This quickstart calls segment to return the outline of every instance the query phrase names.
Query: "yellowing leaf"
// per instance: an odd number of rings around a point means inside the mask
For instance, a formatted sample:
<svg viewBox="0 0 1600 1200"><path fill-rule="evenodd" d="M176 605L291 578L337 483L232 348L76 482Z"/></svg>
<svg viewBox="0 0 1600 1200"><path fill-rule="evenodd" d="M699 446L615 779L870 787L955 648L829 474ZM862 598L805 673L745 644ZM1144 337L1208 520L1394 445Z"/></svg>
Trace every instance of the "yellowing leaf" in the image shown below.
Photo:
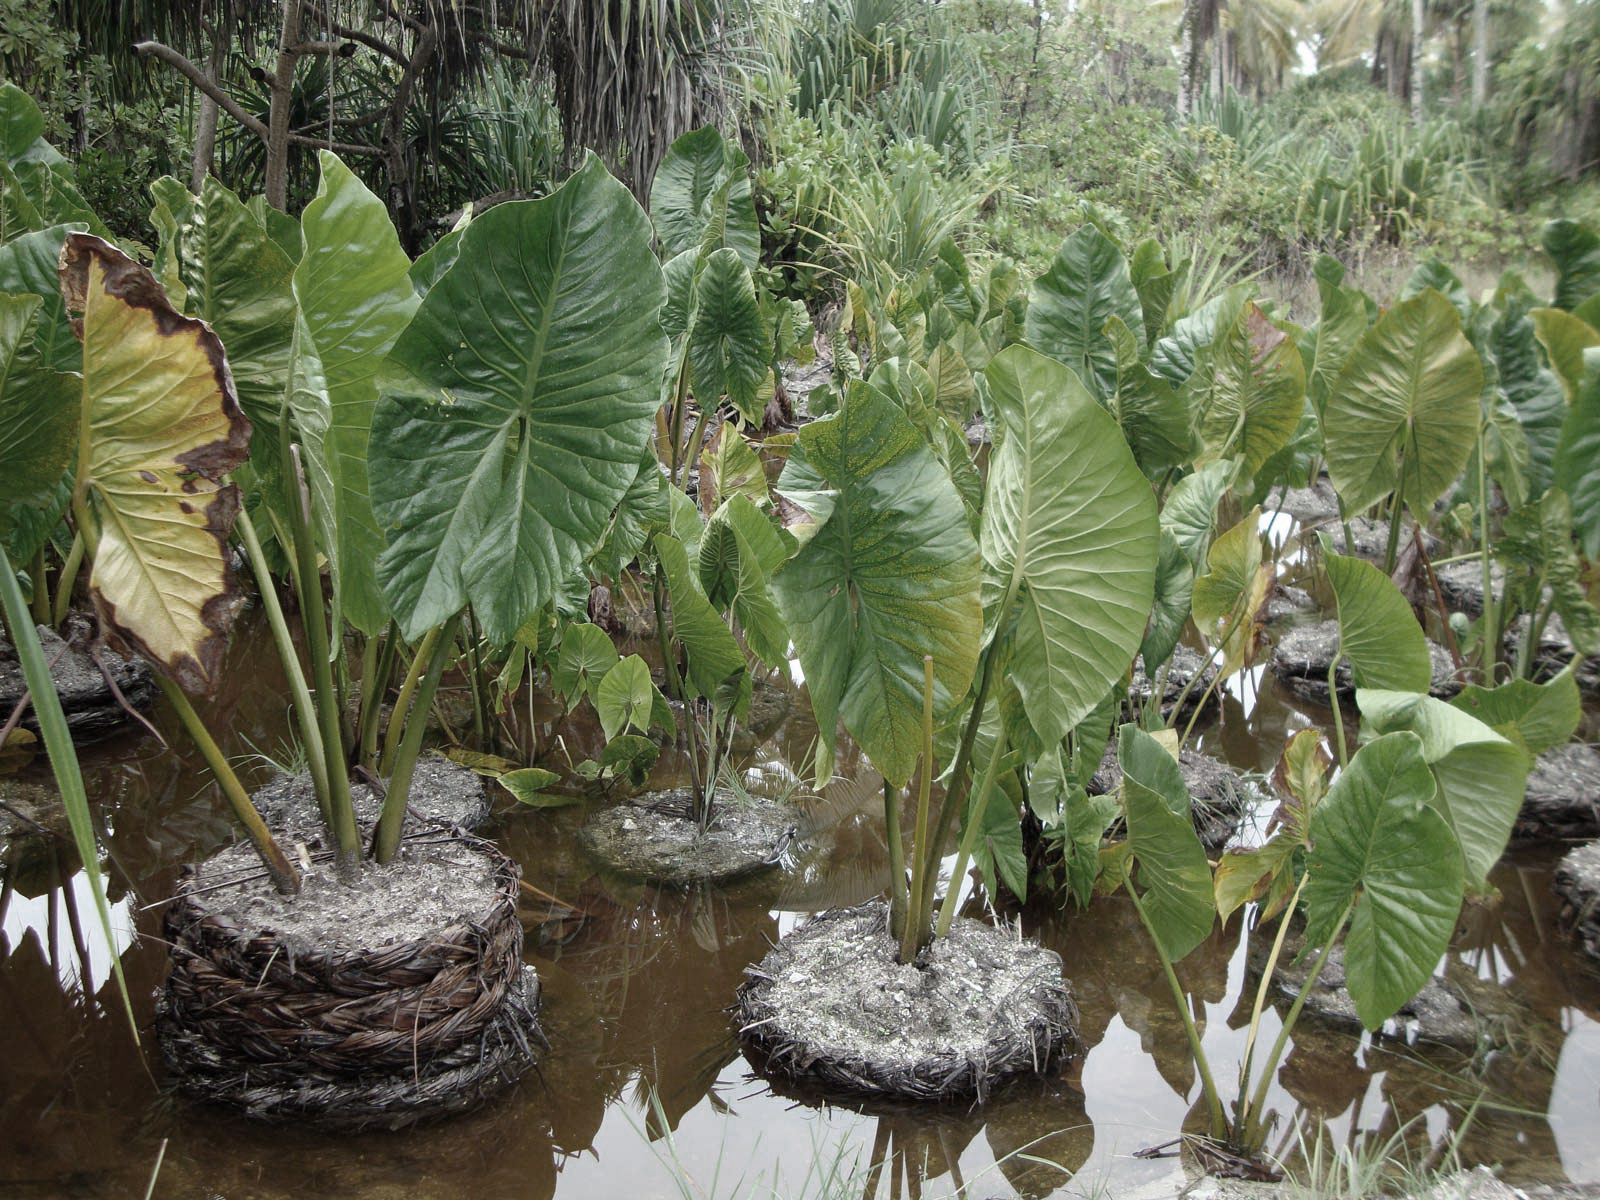
<svg viewBox="0 0 1600 1200"><path fill-rule="evenodd" d="M69 234L60 259L62 290L84 344L82 406L85 449L78 468L76 495L87 507L95 549L91 591L103 628L188 690L208 694L216 685L227 632L237 608L238 593L227 566L226 541L238 508L238 490L222 478L246 457L250 426L240 410L223 347L209 327L174 310L152 274L98 237Z"/></svg>

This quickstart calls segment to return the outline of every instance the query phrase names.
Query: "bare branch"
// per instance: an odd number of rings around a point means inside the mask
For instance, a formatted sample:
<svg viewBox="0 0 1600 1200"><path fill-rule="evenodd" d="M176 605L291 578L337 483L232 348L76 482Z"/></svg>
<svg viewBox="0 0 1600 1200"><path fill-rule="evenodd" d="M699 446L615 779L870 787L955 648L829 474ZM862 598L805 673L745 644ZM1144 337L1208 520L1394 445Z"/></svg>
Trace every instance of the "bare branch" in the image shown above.
<svg viewBox="0 0 1600 1200"><path fill-rule="evenodd" d="M154 57L174 68L231 117L266 142L268 138L268 126L242 108L215 83L195 64L180 52L158 41L146 41L133 44L132 49L136 55Z"/></svg>

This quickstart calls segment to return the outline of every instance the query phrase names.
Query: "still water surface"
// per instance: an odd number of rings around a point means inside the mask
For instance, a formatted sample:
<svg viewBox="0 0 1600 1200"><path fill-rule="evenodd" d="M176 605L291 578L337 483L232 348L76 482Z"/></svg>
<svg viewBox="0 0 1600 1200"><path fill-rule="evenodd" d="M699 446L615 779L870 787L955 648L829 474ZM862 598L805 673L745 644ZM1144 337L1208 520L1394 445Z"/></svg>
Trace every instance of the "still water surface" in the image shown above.
<svg viewBox="0 0 1600 1200"><path fill-rule="evenodd" d="M1062 954L1081 1009L1086 1052L1054 1078L1009 1089L982 1110L855 1111L773 1093L739 1057L726 1009L746 967L809 912L876 896L887 871L878 776L846 755L842 778L809 805L818 837L793 872L710 894L681 895L606 877L574 845L583 809L506 813L497 836L531 882L578 910L568 917L531 903L526 956L541 972L549 1050L538 1071L495 1107L408 1133L328 1136L292 1128L258 1126L185 1103L164 1091L149 1034L144 1057L130 1044L99 946L85 947L98 1003L83 1004L69 903L55 881L72 879L73 862L34 864L6 908L0 978L0 1194L11 1198L140 1196L166 1143L154 1194L157 1198L452 1197L486 1199L820 1196L830 1175L840 1196L973 1196L1172 1195L1184 1181L1179 1161L1131 1157L1203 1118L1203 1103L1160 966L1126 901L1101 898L1088 912L1060 911L1048 898L1021 914L1025 930ZM1450 967L1497 983L1518 1017L1473 1054L1367 1038L1303 1020L1271 1093L1281 1119L1271 1145L1289 1153L1300 1138L1395 1134L1417 1165L1455 1138L1463 1162L1500 1164L1511 1182L1600 1180L1600 980L1553 931L1552 851L1510 857L1494 876L1499 898L1465 912ZM128 948L122 959L144 1024L165 963L157 911L142 908L166 895L178 865L229 838L228 821L195 759L135 734L96 749L86 764L91 793L103 802L113 890ZM1237 918L1179 968L1225 1094L1243 1048L1254 981L1248 970L1250 933ZM1247 771L1269 770L1288 733L1323 722L1328 714L1294 707L1258 674L1229 695L1197 745ZM282 693L262 639L237 638L231 680L210 716L233 731L232 753L274 749L285 738ZM752 778L790 777L813 739L801 695L777 737L750 755ZM591 751L595 731L582 722L540 727L546 745L559 733L575 759ZM682 765L665 757L656 774L665 784ZM175 723L158 712L157 725L179 746ZM1275 1037L1279 1012L1269 1012L1261 1037Z"/></svg>

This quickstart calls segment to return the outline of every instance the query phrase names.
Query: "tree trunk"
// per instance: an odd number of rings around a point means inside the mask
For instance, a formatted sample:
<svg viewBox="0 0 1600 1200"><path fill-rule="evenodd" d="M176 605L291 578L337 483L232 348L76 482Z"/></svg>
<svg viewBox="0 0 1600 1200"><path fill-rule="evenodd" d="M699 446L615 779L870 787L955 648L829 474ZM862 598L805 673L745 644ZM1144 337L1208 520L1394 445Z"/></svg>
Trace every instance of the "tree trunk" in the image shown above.
<svg viewBox="0 0 1600 1200"><path fill-rule="evenodd" d="M1489 82L1489 27L1488 0L1474 0L1473 16L1474 26L1474 44L1472 82L1472 101L1475 107L1483 107L1488 102Z"/></svg>
<svg viewBox="0 0 1600 1200"><path fill-rule="evenodd" d="M1200 0L1185 0L1181 21L1180 44L1180 73L1178 95L1178 117L1182 120L1187 119L1192 113L1196 87L1197 62L1199 49L1197 34Z"/></svg>
<svg viewBox="0 0 1600 1200"><path fill-rule="evenodd" d="M276 67L269 85L271 96L267 144L267 165L264 191L267 203L280 211L286 211L290 121L293 83L297 59L294 49L300 39L301 17L299 0L286 0L279 39Z"/></svg>
<svg viewBox="0 0 1600 1200"><path fill-rule="evenodd" d="M1031 20L1034 36L1030 63L1025 81L1019 106L1015 130L1016 135L1020 140L1030 100L1033 82L1038 70L1038 64L1043 34L1042 0L1033 0L1034 13Z"/></svg>
<svg viewBox="0 0 1600 1200"><path fill-rule="evenodd" d="M1411 112L1413 123L1420 127L1424 119L1424 91L1423 48L1426 14L1426 0L1412 0L1411 75Z"/></svg>
<svg viewBox="0 0 1600 1200"><path fill-rule="evenodd" d="M429 24L420 33L391 99L384 125L383 150L389 187L389 209L396 220L403 243L412 254L416 253L423 232L415 208L411 176L406 162L404 120L417 80L430 66L438 48L439 37L436 25Z"/></svg>
<svg viewBox="0 0 1600 1200"><path fill-rule="evenodd" d="M199 95L199 109L195 144L192 157L191 190L198 196L212 167L219 121L220 107L214 98L203 91ZM206 76L214 86L220 89L222 67L224 59L224 39L227 35L223 22L218 18L213 29L213 42Z"/></svg>

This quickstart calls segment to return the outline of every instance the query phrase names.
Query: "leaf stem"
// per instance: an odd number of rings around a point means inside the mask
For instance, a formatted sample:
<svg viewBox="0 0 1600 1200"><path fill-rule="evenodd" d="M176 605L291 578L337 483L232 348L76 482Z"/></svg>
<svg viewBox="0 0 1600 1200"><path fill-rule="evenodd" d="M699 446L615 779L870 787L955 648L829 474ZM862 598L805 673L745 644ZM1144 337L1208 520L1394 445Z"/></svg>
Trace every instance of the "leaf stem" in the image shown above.
<svg viewBox="0 0 1600 1200"><path fill-rule="evenodd" d="M152 672L154 679L213 773L236 818L240 821L271 877L274 886L281 894L292 895L299 891L299 878L266 826L225 756L200 719L183 690L158 672Z"/></svg>
<svg viewBox="0 0 1600 1200"><path fill-rule="evenodd" d="M264 552L248 512L241 506L235 524L257 583L259 593L290 690L301 734L306 745L307 759L319 807L324 821L333 829L333 814L328 805L328 789L326 759L319 720L305 676L276 591L276 583L267 567Z"/></svg>
<svg viewBox="0 0 1600 1200"><path fill-rule="evenodd" d="M1224 1107L1186 997L1176 974L1173 964L1155 933L1148 914L1130 878L1127 882L1126 890L1159 958L1185 1031L1201 1082L1209 1113L1211 1137L1219 1141L1227 1136L1228 1128Z"/></svg>
<svg viewBox="0 0 1600 1200"><path fill-rule="evenodd" d="M406 725L413 698L441 632L441 627L436 626L428 631L411 661L391 713L385 736L384 747L379 766L379 775L384 776L392 775Z"/></svg>
<svg viewBox="0 0 1600 1200"><path fill-rule="evenodd" d="M1289 1037L1308 996L1314 988L1333 946L1341 935L1356 902L1353 897L1346 905L1285 1017L1248 1106L1249 1118L1236 1132L1236 1141L1240 1148L1254 1152L1265 1139L1261 1116L1276 1067L1287 1045ZM1287 923L1290 913L1286 912L1282 919Z"/></svg>
<svg viewBox="0 0 1600 1200"><path fill-rule="evenodd" d="M436 631L439 635L426 658L426 673L418 690L415 707L405 723L405 734L388 781L378 825L373 837L373 851L376 861L381 864L390 863L399 842L414 769L420 752L429 712L461 619L459 613ZM419 650L417 661L425 658ZM395 720L401 715L397 709Z"/></svg>
<svg viewBox="0 0 1600 1200"><path fill-rule="evenodd" d="M912 876L909 893L910 908L901 947L900 961L910 963L927 942L930 935L930 910L924 895L924 877L927 871L926 856L923 851L929 835L931 785L934 772L933 743L933 715L934 665L932 655L924 656L923 736L917 812L912 841Z"/></svg>

